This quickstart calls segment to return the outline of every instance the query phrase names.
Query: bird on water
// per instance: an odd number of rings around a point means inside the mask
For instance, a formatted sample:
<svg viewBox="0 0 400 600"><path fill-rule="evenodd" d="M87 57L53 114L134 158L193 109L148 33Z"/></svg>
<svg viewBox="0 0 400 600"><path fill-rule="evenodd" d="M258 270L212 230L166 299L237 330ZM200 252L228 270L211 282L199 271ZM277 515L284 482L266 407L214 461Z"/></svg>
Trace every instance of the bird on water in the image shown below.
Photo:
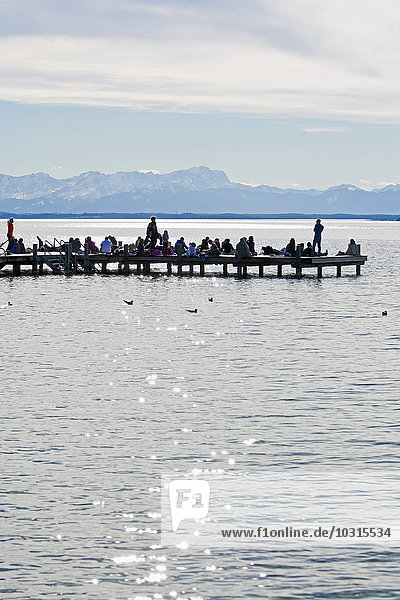
<svg viewBox="0 0 400 600"><path fill-rule="evenodd" d="M123 301L128 305L133 305L134 303L134 301L132 300L129 301L125 300Z"/></svg>
<svg viewBox="0 0 400 600"><path fill-rule="evenodd" d="M187 312L192 313L196 313L198 312L197 307L196 309L190 310L191 309L187 309L186 308Z"/></svg>

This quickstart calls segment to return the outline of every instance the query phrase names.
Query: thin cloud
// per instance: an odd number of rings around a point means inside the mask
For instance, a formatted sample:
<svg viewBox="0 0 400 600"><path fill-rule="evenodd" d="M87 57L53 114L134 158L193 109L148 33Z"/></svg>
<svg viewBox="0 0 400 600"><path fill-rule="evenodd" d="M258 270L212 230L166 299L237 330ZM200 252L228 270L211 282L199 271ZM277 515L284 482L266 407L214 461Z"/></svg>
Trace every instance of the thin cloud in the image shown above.
<svg viewBox="0 0 400 600"><path fill-rule="evenodd" d="M379 5L371 0L336 1L290 0L278 4L275 0L194 0L145 1L131 0L41 0L14 0L0 2L1 33L0 38L0 99L25 103L123 107L141 111L205 113L237 113L250 115L332 119L400 123L399 93L400 41L394 23L399 22L400 8L395 0L382 0ZM333 127L304 127L307 133L340 132L345 128Z"/></svg>
<svg viewBox="0 0 400 600"><path fill-rule="evenodd" d="M303 133L304 132L311 133L334 133L347 131L350 128L343 126L326 126L324 127L316 127L302 128Z"/></svg>

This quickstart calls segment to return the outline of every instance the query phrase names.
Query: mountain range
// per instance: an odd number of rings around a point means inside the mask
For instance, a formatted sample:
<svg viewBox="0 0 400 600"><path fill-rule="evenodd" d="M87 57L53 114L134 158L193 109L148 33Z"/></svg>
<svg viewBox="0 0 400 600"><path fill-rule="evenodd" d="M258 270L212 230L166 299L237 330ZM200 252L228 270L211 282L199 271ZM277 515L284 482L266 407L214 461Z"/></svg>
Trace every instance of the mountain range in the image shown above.
<svg viewBox="0 0 400 600"><path fill-rule="evenodd" d="M68 179L56 179L45 173L38 173L16 177L0 173L0 212L19 214L53 213L57 214L102 213L146 213L151 212L213 214L229 213L246 214L275 214L292 213L315 214L400 214L400 185L392 185L368 191L349 184L332 187L324 190L312 189L304 190L279 188L266 185L251 186L246 184L232 182L224 172L201 166L164 174L148 171L119 172L112 174L90 171Z"/></svg>

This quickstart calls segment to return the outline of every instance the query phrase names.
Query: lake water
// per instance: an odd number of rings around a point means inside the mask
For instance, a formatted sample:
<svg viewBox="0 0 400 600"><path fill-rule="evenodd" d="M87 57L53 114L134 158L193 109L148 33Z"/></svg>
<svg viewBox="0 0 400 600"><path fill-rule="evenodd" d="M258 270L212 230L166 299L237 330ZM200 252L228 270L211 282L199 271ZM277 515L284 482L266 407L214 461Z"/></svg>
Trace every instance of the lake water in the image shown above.
<svg viewBox="0 0 400 600"><path fill-rule="evenodd" d="M399 472L400 314L398 285L400 280L400 222L326 221L322 247L333 253L345 249L353 236L369 259L358 279L352 266L336 279L333 269L320 281L313 273L298 280L291 276L240 279L216 277L58 276L10 277L0 272L1 364L1 548L0 594L6 600L65 598L73 600L268 598L273 600L399 598L399 548L369 545L281 548L269 546L196 549L160 546L160 474L212 468L241 479L260 472L309 470L362 473ZM266 243L281 248L293 235L298 242L310 240L314 221L175 221L161 222L174 240L183 234L188 242L206 236L237 239L253 233L258 248ZM144 233L145 221L16 220L16 234L33 244L36 235L46 239L91 236L98 242L109 233L125 243ZM197 315L186 312L197 307ZM131 307L123 300L135 300Z"/></svg>

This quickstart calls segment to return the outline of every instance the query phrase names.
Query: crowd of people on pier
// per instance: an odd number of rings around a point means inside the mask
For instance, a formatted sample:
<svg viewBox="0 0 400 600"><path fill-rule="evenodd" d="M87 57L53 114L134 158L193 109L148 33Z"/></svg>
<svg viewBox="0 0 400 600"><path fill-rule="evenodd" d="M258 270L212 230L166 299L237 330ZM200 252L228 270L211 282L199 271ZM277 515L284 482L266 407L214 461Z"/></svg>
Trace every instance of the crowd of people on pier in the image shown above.
<svg viewBox="0 0 400 600"><path fill-rule="evenodd" d="M313 232L313 242L309 241L306 245L297 245L295 239L291 238L283 248L277 249L270 245L262 246L257 253L253 235L241 237L238 243L234 244L229 237L224 239L204 237L199 244L193 241L187 243L183 236L175 241L171 240L168 230L159 233L156 217L152 215L144 236L140 236L128 245L128 254L138 256L172 256L176 255L190 257L217 257L221 255L232 255L240 259L244 259L259 255L295 257L299 254L304 257L321 256L327 255L329 251L321 252L322 233L324 229L320 219L316 220ZM121 255L125 252L122 242L117 240L114 235L109 235L97 246L91 236L87 236L83 242L78 238L70 237L68 241L56 246L44 241L38 237L38 251L44 251L60 250L65 252L67 245L75 254L84 253L86 244L89 253L96 253ZM11 217L7 223L7 239L8 245L6 251L10 253L21 254L32 252L31 248L25 248L23 238L14 237L14 221ZM346 251L342 251L337 254L359 256L359 247L352 238Z"/></svg>

